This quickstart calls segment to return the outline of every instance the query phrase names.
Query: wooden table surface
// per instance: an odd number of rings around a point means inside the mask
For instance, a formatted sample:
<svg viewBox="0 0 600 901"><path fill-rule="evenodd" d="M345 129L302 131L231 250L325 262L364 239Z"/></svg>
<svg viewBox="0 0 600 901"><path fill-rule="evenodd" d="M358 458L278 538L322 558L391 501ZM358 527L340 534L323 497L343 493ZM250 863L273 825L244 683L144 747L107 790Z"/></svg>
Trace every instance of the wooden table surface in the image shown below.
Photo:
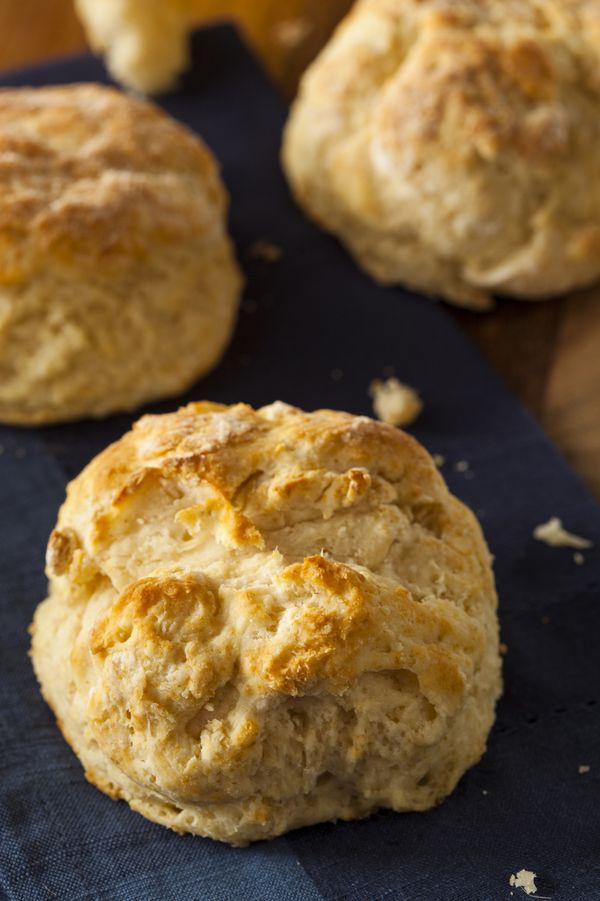
<svg viewBox="0 0 600 901"><path fill-rule="evenodd" d="M485 314L456 311L455 316L510 386L521 398L600 499L600 291L599 287L561 300L539 303L501 302L493 313ZM350 0L197 0L201 21L221 17L234 17L241 23L277 81L288 96L293 94L299 75L327 39L336 23L351 5ZM69 0L0 0L0 69L23 65L85 48L85 38Z"/></svg>

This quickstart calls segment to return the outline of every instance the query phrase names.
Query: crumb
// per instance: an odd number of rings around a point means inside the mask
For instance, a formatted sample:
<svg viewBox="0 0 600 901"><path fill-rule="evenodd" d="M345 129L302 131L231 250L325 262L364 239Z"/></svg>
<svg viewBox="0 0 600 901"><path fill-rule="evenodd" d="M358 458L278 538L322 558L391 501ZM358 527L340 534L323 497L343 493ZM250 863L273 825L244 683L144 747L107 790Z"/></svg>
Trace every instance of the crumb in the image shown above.
<svg viewBox="0 0 600 901"><path fill-rule="evenodd" d="M433 460L435 464L438 468L440 468L444 466L446 461L444 456L440 454L434 454L433 456Z"/></svg>
<svg viewBox="0 0 600 901"><path fill-rule="evenodd" d="M487 796L489 794L488 790L484 790L486 789L482 790L482 794L485 796Z"/></svg>
<svg viewBox="0 0 600 901"><path fill-rule="evenodd" d="M242 310L246 313L250 314L254 314L258 309L258 305L256 301L252 299L248 298L242 302Z"/></svg>
<svg viewBox="0 0 600 901"><path fill-rule="evenodd" d="M293 49L305 40L312 30L313 26L310 20L306 17L299 17L292 19L284 19L275 24L272 30L276 41L285 48Z"/></svg>
<svg viewBox="0 0 600 901"><path fill-rule="evenodd" d="M548 522L538 525L534 530L533 534L534 538L545 543L550 546L555 547L568 547L580 549L591 548L592 542L586 539L568 532L563 528L561 520L557 517L552 517Z"/></svg>
<svg viewBox="0 0 600 901"><path fill-rule="evenodd" d="M501 655L505 656L508 652L508 645L503 642L501 642L499 646L499 650Z"/></svg>
<svg viewBox="0 0 600 901"><path fill-rule="evenodd" d="M585 563L585 559L584 555L579 552L575 552L577 553L574 553L573 558L574 562L578 565L582 565Z"/></svg>
<svg viewBox="0 0 600 901"><path fill-rule="evenodd" d="M397 378L390 378L384 381L378 380L372 381L369 387L369 393L373 400L373 409L377 417L382 421L395 426L406 426L415 421L421 412L423 405L416 391L412 388L402 383Z"/></svg>
<svg viewBox="0 0 600 901"><path fill-rule="evenodd" d="M253 258L261 260L265 262L273 263L279 261L283 254L282 248L274 243L267 240L257 240L248 248L248 255Z"/></svg>
<svg viewBox="0 0 600 901"><path fill-rule="evenodd" d="M510 876L509 882L510 886L523 889L526 894L533 895L537 890L535 882L537 875L533 872L522 869L516 873Z"/></svg>
<svg viewBox="0 0 600 901"><path fill-rule="evenodd" d="M578 770L578 774L583 775L589 773L591 769L589 765L579 765Z"/></svg>
<svg viewBox="0 0 600 901"><path fill-rule="evenodd" d="M344 374L342 370L338 368L334 368L333 370L332 368L330 375L332 379L333 380L338 382L342 380Z"/></svg>
<svg viewBox="0 0 600 901"><path fill-rule="evenodd" d="M461 460L454 464L454 469L456 472L465 473L470 470L470 466L469 462L465 460Z"/></svg>

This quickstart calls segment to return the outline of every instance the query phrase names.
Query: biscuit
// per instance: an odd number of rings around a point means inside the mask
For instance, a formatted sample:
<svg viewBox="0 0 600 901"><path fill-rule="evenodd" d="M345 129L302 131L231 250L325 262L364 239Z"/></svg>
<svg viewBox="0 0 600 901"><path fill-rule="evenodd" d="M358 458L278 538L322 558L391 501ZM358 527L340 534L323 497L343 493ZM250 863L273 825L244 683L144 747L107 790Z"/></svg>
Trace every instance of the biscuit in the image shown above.
<svg viewBox="0 0 600 901"><path fill-rule="evenodd" d="M399 283L465 306L486 309L494 293L532 300L546 298L589 284L600 277L600 2L592 0L359 0L325 49L305 74L285 132L283 160L296 199L315 220L342 240L367 272L383 283Z"/></svg>
<svg viewBox="0 0 600 901"><path fill-rule="evenodd" d="M96 51L106 54L107 65L113 77L129 87L144 94L160 93L174 86L178 76L189 64L188 35L197 12L203 11L198 0L161 0L151 3L147 0L76 0L76 7L84 25L90 43Z"/></svg>
<svg viewBox="0 0 600 901"><path fill-rule="evenodd" d="M484 751L500 686L496 597L489 553L474 515L450 493L429 455L414 439L387 424L326 409L308 414L279 402L262 409L197 402L169 415L143 417L126 436L99 455L70 485L48 548L49 597L36 610L31 654L42 691L91 782L154 821L181 832L191 832L239 845L321 821L362 817L383 806L398 811L426 810L442 800Z"/></svg>
<svg viewBox="0 0 600 901"><path fill-rule="evenodd" d="M130 99L116 90L90 84L61 87L0 90L0 421L17 424L42 424L132 409L148 401L180 393L216 364L228 342L235 320L241 282L225 223L227 199L212 154L196 136L148 103Z"/></svg>

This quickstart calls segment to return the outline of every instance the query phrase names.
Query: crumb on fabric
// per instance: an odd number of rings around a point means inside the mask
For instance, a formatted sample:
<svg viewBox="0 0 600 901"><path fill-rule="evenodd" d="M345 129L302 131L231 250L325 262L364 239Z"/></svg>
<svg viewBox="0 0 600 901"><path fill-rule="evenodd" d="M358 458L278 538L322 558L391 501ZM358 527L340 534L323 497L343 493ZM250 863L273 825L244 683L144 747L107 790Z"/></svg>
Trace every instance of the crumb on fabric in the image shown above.
<svg viewBox="0 0 600 901"><path fill-rule="evenodd" d="M583 554L579 552L575 552L577 553L574 553L573 557L575 564L579 565L583 565L585 562L585 558Z"/></svg>
<svg viewBox="0 0 600 901"><path fill-rule="evenodd" d="M455 463L453 468L456 472L465 473L469 471L470 467L469 461L462 460Z"/></svg>
<svg viewBox="0 0 600 901"><path fill-rule="evenodd" d="M534 530L533 535L535 539L553 547L568 547L580 549L591 548L592 542L585 538L581 537L569 532L563 528L562 521L557 517L551 517L547 522L539 525Z"/></svg>
<svg viewBox="0 0 600 901"><path fill-rule="evenodd" d="M578 770L578 774L583 775L589 773L591 768L589 765L579 765Z"/></svg>
<svg viewBox="0 0 600 901"><path fill-rule="evenodd" d="M248 298L242 302L242 309L245 313L249 314L253 314L257 312L258 308L258 303L254 299Z"/></svg>
<svg viewBox="0 0 600 901"><path fill-rule="evenodd" d="M423 405L418 393L412 388L402 383L396 378L392 377L383 381L378 379L371 382L369 389L369 393L373 401L373 409L377 418L386 423L396 426L405 426L414 422L422 411Z"/></svg>
<svg viewBox="0 0 600 901"><path fill-rule="evenodd" d="M275 38L276 42L286 48L294 48L303 42L308 36L312 30L313 26L310 20L306 17L299 17L291 19L284 19L275 24L272 30Z"/></svg>
<svg viewBox="0 0 600 901"><path fill-rule="evenodd" d="M266 262L273 263L279 261L283 254L282 248L278 245L268 240L257 240L248 248L248 253L251 258L258 259Z"/></svg>
<svg viewBox="0 0 600 901"><path fill-rule="evenodd" d="M537 890L535 879L538 877L536 873L523 869L517 872L518 873L510 875L509 884L512 886L518 888L522 888L526 894L533 895Z"/></svg>
<svg viewBox="0 0 600 901"><path fill-rule="evenodd" d="M435 464L438 468L440 468L444 466L446 461L444 456L440 454L434 454L433 456L433 460Z"/></svg>
<svg viewBox="0 0 600 901"><path fill-rule="evenodd" d="M499 650L501 655L506 655L508 652L508 645L503 642L501 642L499 646Z"/></svg>

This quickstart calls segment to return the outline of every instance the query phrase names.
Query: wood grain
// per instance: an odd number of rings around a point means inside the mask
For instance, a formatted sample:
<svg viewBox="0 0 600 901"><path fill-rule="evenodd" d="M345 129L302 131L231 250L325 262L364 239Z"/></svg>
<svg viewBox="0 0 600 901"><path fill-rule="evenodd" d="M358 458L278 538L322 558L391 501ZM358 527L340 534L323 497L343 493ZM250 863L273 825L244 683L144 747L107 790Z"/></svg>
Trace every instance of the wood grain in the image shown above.
<svg viewBox="0 0 600 901"><path fill-rule="evenodd" d="M481 349L511 388L517 393L600 499L600 287L580 294L547 303L501 302L494 312L485 315L453 310L453 315ZM352 4L350 0L198 0L203 22L232 17L239 23L285 93L291 97L301 72L327 39L336 23ZM69 0L0 0L0 68L4 69L83 49L86 41Z"/></svg>

